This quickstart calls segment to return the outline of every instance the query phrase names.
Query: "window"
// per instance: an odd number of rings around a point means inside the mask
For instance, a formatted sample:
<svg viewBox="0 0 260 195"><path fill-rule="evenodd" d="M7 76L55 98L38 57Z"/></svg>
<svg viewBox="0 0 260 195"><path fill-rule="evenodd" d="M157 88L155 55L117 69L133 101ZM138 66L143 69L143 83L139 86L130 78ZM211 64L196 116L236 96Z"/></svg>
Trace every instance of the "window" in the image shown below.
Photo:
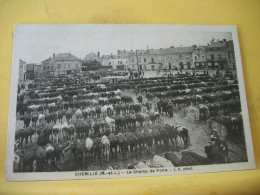
<svg viewBox="0 0 260 195"><path fill-rule="evenodd" d="M54 68L55 67L51 66L51 70L54 70Z"/></svg>
<svg viewBox="0 0 260 195"><path fill-rule="evenodd" d="M195 56L195 61L197 61L197 56Z"/></svg>
<svg viewBox="0 0 260 195"><path fill-rule="evenodd" d="M167 56L166 59L168 60L172 60L172 56Z"/></svg>
<svg viewBox="0 0 260 195"><path fill-rule="evenodd" d="M202 60L206 59L205 58L205 56L201 56Z"/></svg>
<svg viewBox="0 0 260 195"><path fill-rule="evenodd" d="M213 61L214 59L214 55L212 53L211 58Z"/></svg>
<svg viewBox="0 0 260 195"><path fill-rule="evenodd" d="M141 57L138 57L138 61L141 62Z"/></svg>
<svg viewBox="0 0 260 195"><path fill-rule="evenodd" d="M179 59L182 59L182 55L179 55Z"/></svg>
<svg viewBox="0 0 260 195"><path fill-rule="evenodd" d="M146 58L144 58L144 63L146 63Z"/></svg>
<svg viewBox="0 0 260 195"><path fill-rule="evenodd" d="M154 63L154 58L151 58L151 62Z"/></svg>
<svg viewBox="0 0 260 195"><path fill-rule="evenodd" d="M71 69L71 65L69 63L68 65L68 69Z"/></svg>
<svg viewBox="0 0 260 195"><path fill-rule="evenodd" d="M186 59L190 59L190 57L188 53L186 56Z"/></svg>
<svg viewBox="0 0 260 195"><path fill-rule="evenodd" d="M222 59L222 56L221 55L217 56L220 58L218 59Z"/></svg>
<svg viewBox="0 0 260 195"><path fill-rule="evenodd" d="M120 64L120 61L118 61L118 64Z"/></svg>
<svg viewBox="0 0 260 195"><path fill-rule="evenodd" d="M77 63L76 65L76 69L79 69L79 67Z"/></svg>
<svg viewBox="0 0 260 195"><path fill-rule="evenodd" d="M109 65L111 65L111 62L109 62Z"/></svg>
<svg viewBox="0 0 260 195"><path fill-rule="evenodd" d="M58 64L57 67L57 69L61 69L61 64ZM59 71L58 70L58 72L59 72Z"/></svg>
<svg viewBox="0 0 260 195"><path fill-rule="evenodd" d="M133 57L132 59L132 63L136 62L135 61Z"/></svg>

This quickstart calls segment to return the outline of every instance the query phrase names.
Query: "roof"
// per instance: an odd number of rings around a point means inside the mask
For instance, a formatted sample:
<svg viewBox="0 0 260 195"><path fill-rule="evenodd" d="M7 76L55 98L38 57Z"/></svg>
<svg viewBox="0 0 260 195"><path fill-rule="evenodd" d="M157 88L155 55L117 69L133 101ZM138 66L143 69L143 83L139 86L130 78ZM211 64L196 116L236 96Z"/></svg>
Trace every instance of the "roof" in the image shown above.
<svg viewBox="0 0 260 195"><path fill-rule="evenodd" d="M219 41L221 42L216 42L209 45L208 47L226 47L227 46L227 42Z"/></svg>
<svg viewBox="0 0 260 195"><path fill-rule="evenodd" d="M60 53L56 55L55 55L53 59L53 60L58 61L79 61L80 59L73 55L69 53Z"/></svg>
<svg viewBox="0 0 260 195"><path fill-rule="evenodd" d="M26 64L26 62L20 59L19 62L19 63L23 63Z"/></svg>
<svg viewBox="0 0 260 195"><path fill-rule="evenodd" d="M102 55L102 59L128 59L128 56L124 55Z"/></svg>
<svg viewBox="0 0 260 195"><path fill-rule="evenodd" d="M93 59L97 59L98 57L99 56L95 53L93 52L89 52L91 53L87 54L83 60L84 61L92 60Z"/></svg>
<svg viewBox="0 0 260 195"><path fill-rule="evenodd" d="M156 55L165 54L181 53L193 53L191 52L195 49L192 47L175 47L173 48L159 49L155 49L149 50L149 54L158 54Z"/></svg>

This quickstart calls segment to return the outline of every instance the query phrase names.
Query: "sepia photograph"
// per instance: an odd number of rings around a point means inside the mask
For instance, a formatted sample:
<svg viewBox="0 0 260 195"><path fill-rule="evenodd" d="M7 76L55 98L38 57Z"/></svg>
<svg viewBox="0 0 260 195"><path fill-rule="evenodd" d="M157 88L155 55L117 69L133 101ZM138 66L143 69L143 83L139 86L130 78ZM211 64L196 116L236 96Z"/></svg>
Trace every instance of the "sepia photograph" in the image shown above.
<svg viewBox="0 0 260 195"><path fill-rule="evenodd" d="M240 52L236 26L129 25L95 24L53 25L16 25L14 31L12 72L10 95L6 172L6 180L47 180L88 179L130 177L174 175L226 171L256 168L254 158Z"/></svg>

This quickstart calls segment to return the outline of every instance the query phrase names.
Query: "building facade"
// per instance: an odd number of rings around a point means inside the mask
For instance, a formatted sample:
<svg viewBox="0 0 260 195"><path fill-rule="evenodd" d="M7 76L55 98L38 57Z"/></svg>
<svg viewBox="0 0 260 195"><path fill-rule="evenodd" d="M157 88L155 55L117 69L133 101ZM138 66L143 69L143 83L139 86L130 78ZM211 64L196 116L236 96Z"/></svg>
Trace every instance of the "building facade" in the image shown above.
<svg viewBox="0 0 260 195"><path fill-rule="evenodd" d="M34 68L34 77L37 78L44 76L43 75L42 65L38 63L35 63Z"/></svg>
<svg viewBox="0 0 260 195"><path fill-rule="evenodd" d="M43 76L54 76L54 69L53 60L51 57L43 61L42 62L42 72Z"/></svg>
<svg viewBox="0 0 260 195"><path fill-rule="evenodd" d="M73 73L80 73L82 68L82 63L80 59L69 53L60 53L56 55L54 54L53 53L53 57L46 60L42 62L43 75L47 76L51 76L51 75L55 76L62 75L67 75Z"/></svg>
<svg viewBox="0 0 260 195"><path fill-rule="evenodd" d="M194 67L198 69L205 69L206 67L206 52L205 54L206 47L204 46L199 46L193 45L194 49L192 54L193 64L194 62Z"/></svg>
<svg viewBox="0 0 260 195"><path fill-rule="evenodd" d="M169 70L186 69L190 69L195 67L193 62L192 59L193 47L176 47L178 48L170 47L172 48L161 49L157 49L141 50L134 52L130 52L129 55L129 69L134 70Z"/></svg>
<svg viewBox="0 0 260 195"><path fill-rule="evenodd" d="M108 67L114 70L126 70L128 69L129 61L128 57L127 57L124 55L116 55L110 54L112 55L103 55L102 58L102 62L101 62L103 67Z"/></svg>
<svg viewBox="0 0 260 195"><path fill-rule="evenodd" d="M235 69L236 65L235 60L234 49L233 45L233 41L226 41L224 38L223 41L221 41L215 42L207 46L205 52L206 50L206 58L207 68L210 69L221 69L219 70L228 69Z"/></svg>
<svg viewBox="0 0 260 195"><path fill-rule="evenodd" d="M24 61L20 59L19 62L19 73L18 78L19 76L19 82L24 82L26 79L26 64L28 64Z"/></svg>
<svg viewBox="0 0 260 195"><path fill-rule="evenodd" d="M28 63L30 64L26 64L26 78L28 79L32 79L30 80L34 79L34 65L36 64L32 63Z"/></svg>

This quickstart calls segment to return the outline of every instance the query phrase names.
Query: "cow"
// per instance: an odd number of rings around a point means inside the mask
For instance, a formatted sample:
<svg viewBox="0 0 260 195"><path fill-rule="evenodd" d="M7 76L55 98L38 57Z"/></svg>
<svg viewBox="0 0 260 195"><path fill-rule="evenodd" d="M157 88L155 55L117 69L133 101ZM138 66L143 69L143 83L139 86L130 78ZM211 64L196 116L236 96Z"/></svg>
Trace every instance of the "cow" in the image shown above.
<svg viewBox="0 0 260 195"><path fill-rule="evenodd" d="M137 138L137 145L139 149L139 154L141 155L143 151L145 143L144 135L142 131L140 129L136 129L135 131L135 135Z"/></svg>
<svg viewBox="0 0 260 195"><path fill-rule="evenodd" d="M128 145L127 140L124 134L120 133L118 133L117 138L118 136L119 150L121 154L122 152L122 160L126 160L127 159L126 154L128 149Z"/></svg>
<svg viewBox="0 0 260 195"><path fill-rule="evenodd" d="M132 157L134 157L134 153L136 158L137 158L137 138L134 133L130 132L127 132L125 136L130 147L130 151L132 155Z"/></svg>
<svg viewBox="0 0 260 195"><path fill-rule="evenodd" d="M158 129L154 129L152 130L152 134L154 141L155 151L158 151L162 143L162 139L160 131Z"/></svg>
<svg viewBox="0 0 260 195"><path fill-rule="evenodd" d="M106 135L105 135L101 137L101 141L103 148L103 154L105 161L109 162L110 145L110 142Z"/></svg>
<svg viewBox="0 0 260 195"><path fill-rule="evenodd" d="M83 140L76 139L74 143L73 142L72 151L73 155L74 153L75 162L75 166L76 170L78 169L82 170L83 168L83 163L85 151L85 141Z"/></svg>
<svg viewBox="0 0 260 195"><path fill-rule="evenodd" d="M77 109L75 113L76 119L82 119L83 117L83 115L81 109Z"/></svg>
<svg viewBox="0 0 260 195"><path fill-rule="evenodd" d="M172 144L172 149L174 149L174 146L178 151L178 134L177 127L176 129L174 125L172 125L172 126L168 124L165 124L165 128L164 126L165 129L168 133L169 138Z"/></svg>
<svg viewBox="0 0 260 195"><path fill-rule="evenodd" d="M145 129L143 133L145 146L146 146L146 152L150 154L152 153L153 141L153 137L151 132L149 131L151 130Z"/></svg>
<svg viewBox="0 0 260 195"><path fill-rule="evenodd" d="M59 110L58 113L58 117L59 123L62 123L63 116L67 114L66 113L64 110Z"/></svg>
<svg viewBox="0 0 260 195"><path fill-rule="evenodd" d="M102 164L102 146L103 148L101 140L99 137L96 137L93 141L93 153L94 161L98 164L99 161L99 168Z"/></svg>
<svg viewBox="0 0 260 195"><path fill-rule="evenodd" d="M114 159L114 155L117 160L117 147L119 143L118 142L118 137L111 132L108 137L109 141L110 141L110 145L111 159Z"/></svg>
<svg viewBox="0 0 260 195"><path fill-rule="evenodd" d="M114 131L115 129L115 120L107 116L106 115L105 120L111 130Z"/></svg>
<svg viewBox="0 0 260 195"><path fill-rule="evenodd" d="M71 109L68 109L65 114L65 115L67 122L71 121L69 120L72 119L73 113Z"/></svg>
<svg viewBox="0 0 260 195"><path fill-rule="evenodd" d="M149 124L149 122L150 118L148 114L144 113L136 113L135 118L136 116L136 121L138 122L141 127L142 127L145 122L148 126Z"/></svg>
<svg viewBox="0 0 260 195"><path fill-rule="evenodd" d="M29 113L27 113L22 117L21 118L24 122L24 128L29 127L29 125L31 121L31 117Z"/></svg>
<svg viewBox="0 0 260 195"><path fill-rule="evenodd" d="M37 120L38 120L38 116L36 112L32 114L32 126L36 126Z"/></svg>
<svg viewBox="0 0 260 195"><path fill-rule="evenodd" d="M190 139L189 135L188 130L187 128L180 125L176 125L175 127L176 131L177 129L178 135L183 141L185 150L189 145L191 145L190 140Z"/></svg>

